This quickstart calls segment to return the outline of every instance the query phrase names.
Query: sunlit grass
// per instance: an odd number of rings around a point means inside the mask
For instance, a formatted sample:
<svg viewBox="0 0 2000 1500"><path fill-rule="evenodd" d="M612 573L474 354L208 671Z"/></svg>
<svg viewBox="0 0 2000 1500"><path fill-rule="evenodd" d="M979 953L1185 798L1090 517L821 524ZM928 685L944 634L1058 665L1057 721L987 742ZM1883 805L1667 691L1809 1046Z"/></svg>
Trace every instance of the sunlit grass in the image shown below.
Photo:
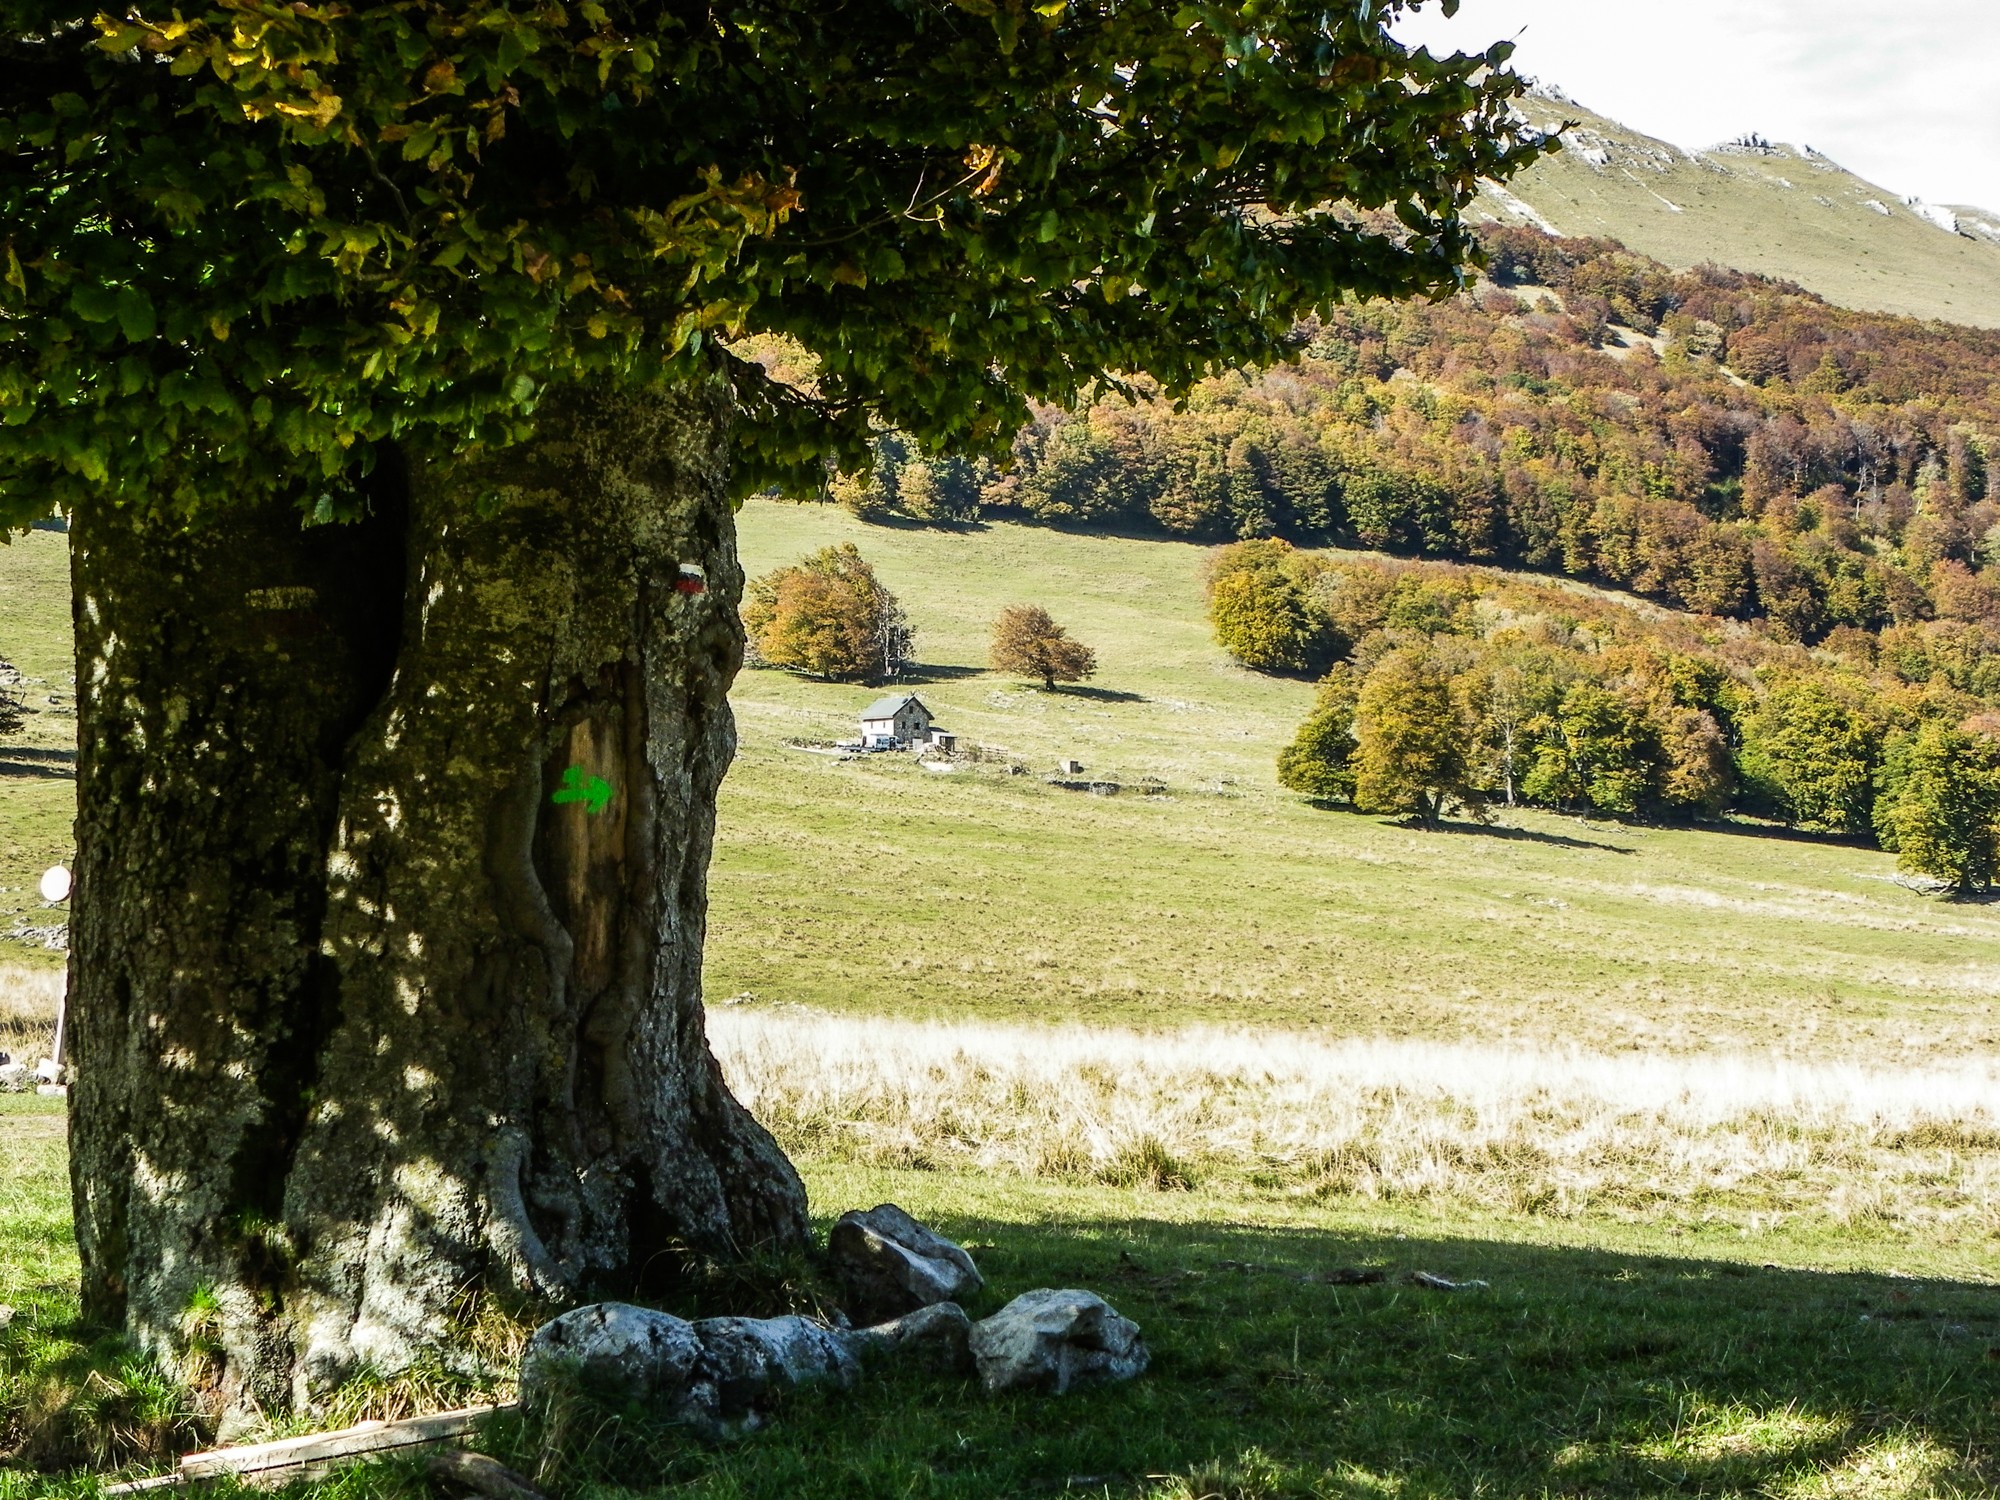
<svg viewBox="0 0 2000 1500"><path fill-rule="evenodd" d="M26 967L19 964L0 962L0 1050L31 1062L41 1056L53 1039L57 1010L64 987L64 975L62 970Z"/></svg>
<svg viewBox="0 0 2000 1500"><path fill-rule="evenodd" d="M800 1393L764 1432L716 1451L674 1430L619 1423L548 1468L536 1429L501 1423L482 1442L568 1500L636 1492L725 1500L905 1495L941 1500L1079 1493L1125 1500L1299 1500L1319 1496L1613 1500L1826 1500L1841 1497L1971 1500L2000 1484L2000 1395L1986 1350L2000 1345L1994 1281L1946 1268L1981 1264L1977 1248L1951 1253L1862 1224L1832 1239L1792 1223L1692 1243L1653 1225L1529 1219L1425 1201L1293 1198L1215 1181L1176 1191L955 1170L901 1171L808 1157L803 1163L820 1225L845 1206L895 1200L972 1247L991 1285L970 1304L979 1316L1034 1285L1091 1286L1140 1323L1155 1355L1147 1376L1129 1386L1069 1397L986 1399L973 1382L883 1372L849 1395ZM76 1324L59 1114L46 1100L0 1102L0 1297L21 1309L0 1340L0 1498L49 1500L77 1486L22 1466L142 1467L194 1433L186 1405L140 1363ZM422 1372L410 1379L364 1382L342 1396L329 1423L459 1399ZM419 1500L431 1491L412 1463L354 1470L317 1489L326 1500ZM1489 1283L1485 1291L1426 1292L1406 1281L1415 1270ZM1343 1285L1341 1268L1378 1269L1379 1285ZM1904 1267L1908 1276L1835 1270L1840 1264Z"/></svg>
<svg viewBox="0 0 2000 1500"><path fill-rule="evenodd" d="M2000 1243L2000 1064L1984 1059L1918 1070L1807 1063L1741 1054L1675 1057L1207 1031L1164 1034L1081 1028L917 1023L738 1004L712 1014L709 1034L734 1089L793 1151L872 1164L1184 1187L1211 1178L1321 1199L1418 1200L1543 1217L1611 1216L1736 1226L1788 1215L1974 1243Z"/></svg>
<svg viewBox="0 0 2000 1500"><path fill-rule="evenodd" d="M854 1013L985 1020L1080 1021L1130 1027L1243 1026L1353 1035L1709 1054L1737 1048L1894 1066L2000 1053L2000 907L1941 903L1896 886L1893 856L1736 823L1730 831L1590 824L1537 812L1503 816L1495 829L1427 833L1305 805L1275 787L1275 758L1310 702L1310 686L1241 671L1216 649L1202 617L1199 546L996 524L974 535L865 526L838 509L751 502L739 518L746 566L759 572L833 541L855 541L910 610L922 660L943 669L912 684L948 726L969 740L1006 747L1029 775L993 763L939 776L894 755L845 764L785 748L787 739L846 735L875 690L752 670L733 692L743 748L722 790L707 947L707 990ZM1044 603L1100 654L1091 693L1047 692L984 671L989 623L1004 605ZM1041 776L1070 756L1128 790L1107 798L1044 786ZM1164 795L1139 793L1144 776L1164 783Z"/></svg>

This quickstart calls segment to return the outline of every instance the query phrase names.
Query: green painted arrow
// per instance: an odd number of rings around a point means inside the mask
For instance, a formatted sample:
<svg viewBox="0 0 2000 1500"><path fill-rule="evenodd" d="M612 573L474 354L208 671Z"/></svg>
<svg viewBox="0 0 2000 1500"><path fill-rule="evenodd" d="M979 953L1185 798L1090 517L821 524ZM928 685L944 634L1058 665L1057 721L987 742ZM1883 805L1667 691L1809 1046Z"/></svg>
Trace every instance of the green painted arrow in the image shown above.
<svg viewBox="0 0 2000 1500"><path fill-rule="evenodd" d="M613 796L613 789L607 781L597 776L586 777L582 765L572 765L564 773L559 789L552 794L551 802L556 805L583 802L587 813L593 815L601 812Z"/></svg>

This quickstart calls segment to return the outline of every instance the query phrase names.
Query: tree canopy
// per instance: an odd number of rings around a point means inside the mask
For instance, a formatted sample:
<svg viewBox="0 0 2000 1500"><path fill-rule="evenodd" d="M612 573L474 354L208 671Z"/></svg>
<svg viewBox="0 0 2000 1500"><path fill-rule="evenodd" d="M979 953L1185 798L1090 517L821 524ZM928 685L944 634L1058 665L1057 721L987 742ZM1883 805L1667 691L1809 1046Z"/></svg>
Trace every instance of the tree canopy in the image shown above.
<svg viewBox="0 0 2000 1500"><path fill-rule="evenodd" d="M1158 532L1208 541L1261 536L1554 571L1633 591L1689 611L1768 620L1790 638L1815 644L1845 630L1879 631L1919 677L1942 670L1970 692L2000 683L2000 333L1836 308L1790 284L1710 266L1680 273L1602 240L1558 240L1529 229L1481 228L1493 279L1443 303L1375 302L1299 326L1301 358L1265 372L1227 372L1197 385L1184 402L1105 391L1079 411L1042 410L1016 440L1011 469L975 463L979 513L1071 527ZM884 444L884 476L871 493L894 497L894 447ZM1659 344L1619 349L1614 324L1646 333ZM1817 377L1832 363L1844 372L1836 385Z"/></svg>
<svg viewBox="0 0 2000 1500"><path fill-rule="evenodd" d="M1436 827L1451 800L1477 812L1482 804L1470 762L1473 739L1472 715L1456 688L1448 657L1429 642L1392 648L1367 676L1358 693L1354 725L1354 806L1360 811L1418 815L1426 825Z"/></svg>
<svg viewBox="0 0 2000 1500"><path fill-rule="evenodd" d="M1355 796L1354 755L1357 745L1354 731L1360 675L1344 663L1336 666L1319 685L1313 710L1300 727L1292 743L1279 753L1276 770L1280 785L1320 802L1352 802Z"/></svg>
<svg viewBox="0 0 2000 1500"><path fill-rule="evenodd" d="M1264 671L1303 673L1325 665L1337 644L1331 624L1313 607L1309 593L1324 565L1279 539L1249 541L1218 552L1207 570L1205 593L1208 613L1219 643L1240 663Z"/></svg>
<svg viewBox="0 0 2000 1500"><path fill-rule="evenodd" d="M1425 811L1437 804L1417 788L1446 784L1435 768L1460 759L1466 793L1446 791L1469 807L1494 800L1624 818L1713 817L1731 810L1849 834L1874 825L1886 847L1910 850L1972 849L1978 815L1939 833L1927 821L1949 806L1974 810L2000 719L1992 704L1940 680L1914 685L1869 658L1818 651L1716 620L1648 611L1523 575L1323 554L1294 554L1315 569L1312 604L1350 647L1321 684L1317 702L1277 761L1280 784L1321 802L1348 801L1360 809ZM1235 543L1210 564L1214 573L1242 572L1232 559L1270 556L1271 542ZM1928 860L1942 879L1959 880L1958 867L1919 851L1905 861Z"/></svg>
<svg viewBox="0 0 2000 1500"><path fill-rule="evenodd" d="M1006 607L994 622L989 659L995 670L1040 680L1045 690L1053 690L1058 682L1078 682L1095 674L1097 664L1094 650L1069 636L1066 630L1041 606L1026 605Z"/></svg>
<svg viewBox="0 0 2000 1500"><path fill-rule="evenodd" d="M1506 175L1545 147L1508 107L1523 85L1503 67L1508 49L1444 59L1405 50L1386 28L1421 0L1157 4L1144 0L873 0L831 9L812 0L735 0L698 8L642 3L321 4L223 0L179 11L141 1L113 15L42 0L4 0L0 34L0 523L16 525L90 494L196 511L225 497L280 495L336 513L387 442L457 451L524 438L545 386L589 375L661 380L729 361L749 419L738 425L740 483L815 482L824 460L861 461L873 421L889 421L927 446L1002 446L1037 399L1065 401L1122 372L1147 370L1173 393L1215 368L1273 361L1297 317L1345 297L1445 293L1458 285L1474 242L1457 217L1481 176ZM778 384L715 346L755 332L789 335L816 357L809 390Z"/></svg>
<svg viewBox="0 0 2000 1500"><path fill-rule="evenodd" d="M749 583L742 613L752 647L767 664L821 677L865 680L887 678L906 662L913 644L913 634L897 599L851 542L822 549L794 565L775 570Z"/></svg>
<svg viewBox="0 0 2000 1500"><path fill-rule="evenodd" d="M1932 722L1893 737L1878 776L1881 792L1874 809L1874 822L1883 847L1897 853L1901 870L1941 880L1960 893L1991 889L2000 860L2000 743L1987 736L1971 734L1947 723Z"/></svg>

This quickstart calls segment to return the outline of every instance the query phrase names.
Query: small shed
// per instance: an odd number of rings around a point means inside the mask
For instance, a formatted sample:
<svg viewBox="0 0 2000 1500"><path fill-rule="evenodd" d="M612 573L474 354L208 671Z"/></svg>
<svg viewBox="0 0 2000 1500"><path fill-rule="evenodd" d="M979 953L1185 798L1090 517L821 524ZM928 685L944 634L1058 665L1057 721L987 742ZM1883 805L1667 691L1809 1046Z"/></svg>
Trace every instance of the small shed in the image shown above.
<svg viewBox="0 0 2000 1500"><path fill-rule="evenodd" d="M861 738L864 745L873 746L888 744L912 745L927 741L931 735L934 716L915 694L897 694L880 698L863 711L860 721Z"/></svg>

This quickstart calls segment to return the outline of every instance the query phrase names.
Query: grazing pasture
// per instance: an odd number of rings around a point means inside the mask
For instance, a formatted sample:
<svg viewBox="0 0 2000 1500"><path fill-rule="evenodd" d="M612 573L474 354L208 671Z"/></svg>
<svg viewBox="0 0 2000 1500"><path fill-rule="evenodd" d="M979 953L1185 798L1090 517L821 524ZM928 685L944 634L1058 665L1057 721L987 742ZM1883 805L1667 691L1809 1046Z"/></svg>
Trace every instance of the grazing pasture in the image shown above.
<svg viewBox="0 0 2000 1500"><path fill-rule="evenodd" d="M1061 1398L984 1398L973 1382L890 1373L841 1398L806 1392L786 1403L772 1428L719 1450L628 1420L604 1423L588 1447L541 1471L561 1495L604 1497L636 1488L699 1500L790 1500L797 1495L982 1500L1069 1494L1136 1500L1436 1500L1687 1496L1716 1500L1970 1500L2000 1485L2000 1324L1987 1262L1860 1224L1834 1234L1784 1223L1692 1240L1660 1225L1550 1224L1415 1201L1314 1200L1200 1185L1188 1191L990 1175L975 1169L911 1170L807 1158L805 1175L823 1220L835 1207L893 1199L973 1246L990 1284L969 1309L978 1316L1035 1285L1092 1286L1141 1323L1154 1355L1150 1372L1133 1384ZM0 1452L57 1462L143 1466L192 1431L190 1416L139 1363L98 1344L75 1322L58 1115L45 1101L0 1101L0 1298L19 1310L0 1342ZM349 1473L315 1490L330 1500L418 1500L432 1491L408 1461ZM526 1433L502 1425L481 1446L526 1469L538 1463ZM76 1487L0 1467L0 1496L73 1494ZM509 1391L458 1386L433 1390L434 1401ZM384 1390L370 1410L398 1413L399 1392ZM1416 1283L1419 1272L1462 1287L1442 1292Z"/></svg>
<svg viewBox="0 0 2000 1500"><path fill-rule="evenodd" d="M24 726L18 733L0 738L0 962L52 970L62 957L39 942L10 940L7 934L21 927L45 927L53 920L43 910L36 884L41 871L70 855L74 800L75 714L67 538L58 532L29 531L0 546L0 656L22 672L26 685ZM4 989L0 989L0 1026L6 1025Z"/></svg>
<svg viewBox="0 0 2000 1500"><path fill-rule="evenodd" d="M752 502L742 514L742 553L754 574L836 541L856 540L918 629L914 687L945 727L1010 755L938 774L901 755L842 762L788 748L788 739L850 737L872 690L750 669L734 693L743 749L723 789L710 925L708 991L847 1012L952 1019L1306 1028L1331 1034L1690 1052L1737 1049L1890 1065L2000 1051L2000 907L1936 901L1895 884L1892 855L1742 821L1697 828L1625 826L1523 812L1434 834L1308 805L1276 787L1274 759L1311 703L1311 687L1231 666L1202 622L1199 547L996 524L972 534L865 526L838 509ZM1050 693L984 670L988 630L1002 607L1046 602L1101 662L1090 686ZM1068 757L1124 790L1107 798L1049 786L1043 777Z"/></svg>

